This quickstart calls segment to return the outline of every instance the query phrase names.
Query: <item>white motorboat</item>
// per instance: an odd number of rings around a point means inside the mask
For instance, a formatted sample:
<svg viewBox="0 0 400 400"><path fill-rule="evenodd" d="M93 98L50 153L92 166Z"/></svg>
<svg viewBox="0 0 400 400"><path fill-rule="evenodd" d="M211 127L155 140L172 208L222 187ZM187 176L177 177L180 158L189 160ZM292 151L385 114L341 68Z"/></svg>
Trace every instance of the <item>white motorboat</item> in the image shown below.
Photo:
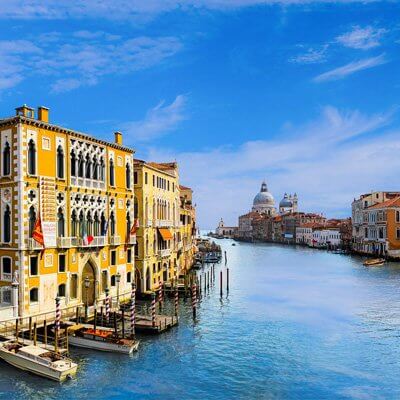
<svg viewBox="0 0 400 400"><path fill-rule="evenodd" d="M26 345L13 341L8 341L6 342L0 343L0 358L17 368L44 377L61 382L76 375L78 365L71 360L56 353L34 345Z"/></svg>
<svg viewBox="0 0 400 400"><path fill-rule="evenodd" d="M90 329L86 328L81 325L75 325L68 328L69 340L69 344L73 346L101 351L129 354L138 350L139 341L131 339L121 338L115 337L112 331L104 329Z"/></svg>

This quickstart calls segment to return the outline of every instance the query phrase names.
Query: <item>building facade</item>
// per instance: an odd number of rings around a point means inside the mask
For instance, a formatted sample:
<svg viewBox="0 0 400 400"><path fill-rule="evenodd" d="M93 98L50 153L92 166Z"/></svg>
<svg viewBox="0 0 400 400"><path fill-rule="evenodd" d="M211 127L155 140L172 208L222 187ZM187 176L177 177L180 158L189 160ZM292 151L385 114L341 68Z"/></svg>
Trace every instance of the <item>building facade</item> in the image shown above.
<svg viewBox="0 0 400 400"><path fill-rule="evenodd" d="M233 238L237 233L238 228L237 227L233 227L225 226L225 224L222 218L221 219L215 231L215 234L220 237L224 237Z"/></svg>
<svg viewBox="0 0 400 400"><path fill-rule="evenodd" d="M1 170L0 178L1 212L0 225L1 239L0 255L1 281L0 316L4 317L8 314L23 316L54 310L56 296L60 297L62 306L73 306L84 303L90 306L104 298L106 289L110 289L112 296L129 290L134 274L134 262L133 251L136 238L130 234L134 219L133 150L122 145L122 134L116 131L114 144L87 135L49 123L49 109L39 106L37 118L34 109L24 106L16 109L16 116L0 120ZM35 229L40 229L43 234L44 245L39 244L32 236ZM10 307L6 307L11 298L6 292L13 286Z"/></svg>

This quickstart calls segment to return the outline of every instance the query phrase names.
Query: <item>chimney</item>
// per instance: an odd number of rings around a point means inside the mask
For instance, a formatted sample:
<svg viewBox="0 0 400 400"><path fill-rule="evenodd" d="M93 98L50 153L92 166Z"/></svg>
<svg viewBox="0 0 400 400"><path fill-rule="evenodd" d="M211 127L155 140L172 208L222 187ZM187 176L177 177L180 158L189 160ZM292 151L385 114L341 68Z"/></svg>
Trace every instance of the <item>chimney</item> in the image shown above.
<svg viewBox="0 0 400 400"><path fill-rule="evenodd" d="M119 145L122 145L122 133L118 131L114 133L115 137L115 143Z"/></svg>
<svg viewBox="0 0 400 400"><path fill-rule="evenodd" d="M30 107L28 107L25 103L23 106L16 108L16 115L18 116L22 116L30 118L34 118L34 109Z"/></svg>
<svg viewBox="0 0 400 400"><path fill-rule="evenodd" d="M49 121L49 110L48 108L43 106L39 106L38 109L38 120L43 122L48 123Z"/></svg>

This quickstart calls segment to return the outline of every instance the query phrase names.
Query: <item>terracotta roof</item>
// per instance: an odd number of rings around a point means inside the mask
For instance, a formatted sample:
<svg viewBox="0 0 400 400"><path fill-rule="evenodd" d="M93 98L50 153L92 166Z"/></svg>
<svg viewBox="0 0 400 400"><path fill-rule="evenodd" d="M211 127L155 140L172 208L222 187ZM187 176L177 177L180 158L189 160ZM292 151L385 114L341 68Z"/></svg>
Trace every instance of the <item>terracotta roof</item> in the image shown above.
<svg viewBox="0 0 400 400"><path fill-rule="evenodd" d="M376 204L367 208L367 210L373 209L377 209L395 207L400 207L400 197L395 197L395 198L388 200L385 201L381 203Z"/></svg>
<svg viewBox="0 0 400 400"><path fill-rule="evenodd" d="M313 229L323 226L322 224L314 222L307 222L309 223L304 223L299 226L301 228L315 228Z"/></svg>
<svg viewBox="0 0 400 400"><path fill-rule="evenodd" d="M147 162L147 164L151 166L160 170L169 170L174 169L177 167L177 163L175 162L158 163L156 162Z"/></svg>
<svg viewBox="0 0 400 400"><path fill-rule="evenodd" d="M184 185L179 185L179 189L184 190L188 190L192 191L193 190L189 187L183 186Z"/></svg>

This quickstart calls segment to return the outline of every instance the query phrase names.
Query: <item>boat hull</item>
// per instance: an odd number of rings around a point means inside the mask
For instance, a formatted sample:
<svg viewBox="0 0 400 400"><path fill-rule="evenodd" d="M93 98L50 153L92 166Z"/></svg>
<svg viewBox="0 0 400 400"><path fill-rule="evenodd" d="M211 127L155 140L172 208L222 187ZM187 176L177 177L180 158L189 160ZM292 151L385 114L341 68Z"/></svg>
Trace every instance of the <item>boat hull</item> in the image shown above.
<svg viewBox="0 0 400 400"><path fill-rule="evenodd" d="M77 370L77 365L73 363L70 369L63 371L58 371L29 359L0 349L0 358L9 364L15 367L24 371L50 379L55 381L62 382L69 378L75 377Z"/></svg>
<svg viewBox="0 0 400 400"><path fill-rule="evenodd" d="M75 347L85 348L95 350L109 352L119 353L126 354L130 354L134 351L137 351L139 342L136 341L134 345L130 346L113 343L90 339L82 337L76 336L69 336L69 344Z"/></svg>

